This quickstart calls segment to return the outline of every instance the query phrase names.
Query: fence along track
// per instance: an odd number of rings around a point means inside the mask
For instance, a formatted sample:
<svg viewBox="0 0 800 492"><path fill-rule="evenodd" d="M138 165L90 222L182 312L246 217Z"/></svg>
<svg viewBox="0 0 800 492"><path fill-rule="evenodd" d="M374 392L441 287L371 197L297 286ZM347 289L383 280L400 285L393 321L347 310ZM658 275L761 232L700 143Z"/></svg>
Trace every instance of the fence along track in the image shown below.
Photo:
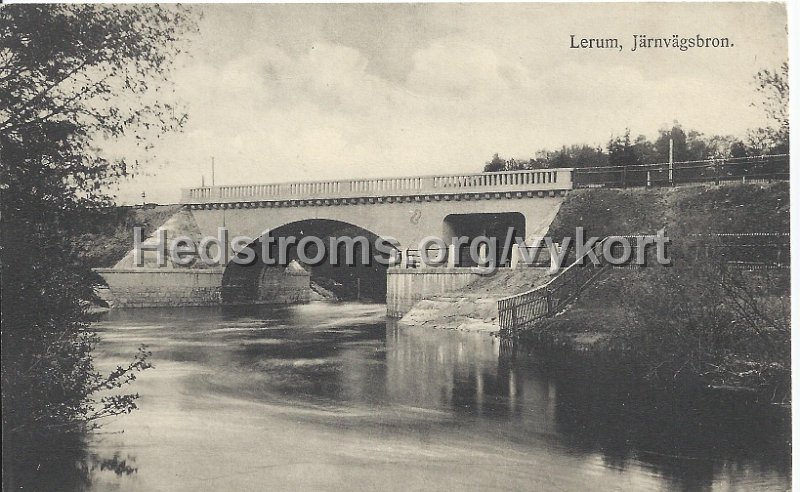
<svg viewBox="0 0 800 492"><path fill-rule="evenodd" d="M683 161L623 166L613 166L578 168L573 171L573 183L575 188L609 187L664 186L686 183L763 182L789 179L789 154L775 154L761 156L736 158L712 159L697 161Z"/></svg>

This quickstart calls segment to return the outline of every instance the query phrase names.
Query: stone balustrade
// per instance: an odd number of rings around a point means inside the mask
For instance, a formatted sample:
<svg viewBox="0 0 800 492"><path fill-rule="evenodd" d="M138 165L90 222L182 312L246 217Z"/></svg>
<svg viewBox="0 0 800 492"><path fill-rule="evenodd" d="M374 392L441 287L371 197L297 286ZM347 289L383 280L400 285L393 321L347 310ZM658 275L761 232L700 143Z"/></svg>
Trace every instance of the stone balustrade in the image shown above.
<svg viewBox="0 0 800 492"><path fill-rule="evenodd" d="M310 198L348 198L448 194L471 192L500 192L561 191L573 189L573 168L558 168L556 169L512 171L508 172L424 176L323 181L266 184L234 185L190 188L182 190L181 203L218 203L244 201L305 199Z"/></svg>

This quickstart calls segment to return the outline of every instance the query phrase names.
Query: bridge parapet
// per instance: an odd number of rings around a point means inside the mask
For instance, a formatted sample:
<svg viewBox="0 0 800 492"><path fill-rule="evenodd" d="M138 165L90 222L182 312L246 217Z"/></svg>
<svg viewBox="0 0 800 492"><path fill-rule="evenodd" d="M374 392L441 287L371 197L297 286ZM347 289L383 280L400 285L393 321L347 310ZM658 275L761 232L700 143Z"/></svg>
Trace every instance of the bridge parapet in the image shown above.
<svg viewBox="0 0 800 492"><path fill-rule="evenodd" d="M181 203L209 203L232 202L247 200L284 200L302 198L349 198L416 195L425 194L445 194L469 192L561 191L573 189L573 168L556 168L554 169L530 170L490 173L438 175L427 176L337 180L304 182L221 186L188 188L182 190Z"/></svg>

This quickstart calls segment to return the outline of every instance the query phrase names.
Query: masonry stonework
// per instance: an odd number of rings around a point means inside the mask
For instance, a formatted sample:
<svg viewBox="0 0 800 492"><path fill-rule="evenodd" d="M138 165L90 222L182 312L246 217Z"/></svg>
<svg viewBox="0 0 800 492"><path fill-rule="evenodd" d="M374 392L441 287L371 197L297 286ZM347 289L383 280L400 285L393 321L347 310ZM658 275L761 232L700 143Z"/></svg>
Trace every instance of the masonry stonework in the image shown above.
<svg viewBox="0 0 800 492"><path fill-rule="evenodd" d="M481 275L468 267L456 267L454 268L420 268L416 269L400 268L388 268L387 273L387 316L394 318L400 318L412 308L418 301L459 289L478 279Z"/></svg>
<svg viewBox="0 0 800 492"><path fill-rule="evenodd" d="M186 269L154 268L155 269L135 268L136 269L95 269L107 282L111 295L110 307L119 308L168 307L189 306L213 306L222 304L223 287L222 283L223 269L194 270ZM310 293L310 276L303 272L279 272L263 277L259 284L257 297L242 303L251 304L291 304L308 302Z"/></svg>

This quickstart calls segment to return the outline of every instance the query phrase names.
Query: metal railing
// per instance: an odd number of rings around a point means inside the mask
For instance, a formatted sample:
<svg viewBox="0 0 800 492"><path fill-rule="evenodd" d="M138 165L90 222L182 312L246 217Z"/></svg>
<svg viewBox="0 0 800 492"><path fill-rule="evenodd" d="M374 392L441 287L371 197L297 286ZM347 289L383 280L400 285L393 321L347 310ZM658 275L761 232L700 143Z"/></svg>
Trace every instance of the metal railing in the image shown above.
<svg viewBox="0 0 800 492"><path fill-rule="evenodd" d="M521 330L531 328L541 319L554 316L573 300L600 275L609 268L640 268L637 263L631 262L620 265L613 265L604 260L603 250L605 243L615 237L626 238L634 251L651 244L652 235L608 236L594 245L591 251L578 258L547 283L525 292L499 299L498 306L500 333L501 337L515 337ZM719 254L726 265L732 268L754 271L763 270L788 269L790 264L790 237L788 233L730 233L726 234L692 234L689 238L713 240L689 245L688 251L691 256L685 260L703 261L713 254ZM612 257L619 257L620 245L613 243L609 249ZM586 261L588 256L593 253L600 262L597 266ZM652 253L645 250L647 262L652 261Z"/></svg>
<svg viewBox="0 0 800 492"><path fill-rule="evenodd" d="M602 249L607 237L595 244L591 250L577 259L555 277L545 284L520 294L498 299L498 310L501 337L514 337L522 330L533 326L538 320L553 316L577 296L609 266L603 260ZM592 254L600 260L600 265L595 265L590 261L586 261Z"/></svg>
<svg viewBox="0 0 800 492"><path fill-rule="evenodd" d="M763 182L789 179L789 154L776 154L751 157L689 161L622 166L579 168L574 169L573 181L575 188L608 187L665 186L688 183L754 182Z"/></svg>
<svg viewBox="0 0 800 492"><path fill-rule="evenodd" d="M468 245L464 245L456 251L446 248L431 247L424 251L426 255L427 263L423 258L423 250L412 248L407 249L401 253L401 260L398 265L402 268L445 268L454 267L458 268L469 267L476 267L480 266L480 262L475 260L470 253ZM510 267L510 254L506 254L507 258L502 257L502 251L497 251L495 258L489 258L488 253L484 260L487 264L490 262L499 268L503 268ZM450 258L450 254L456 254L455 258Z"/></svg>
<svg viewBox="0 0 800 492"><path fill-rule="evenodd" d="M525 263L520 259L518 263L528 267L549 267L551 263L550 251L545 244L533 245L525 245L514 244L507 249L501 245L492 257L487 249L482 262L473 257L468 244L462 244L458 249L431 247L426 250L426 256L429 261L425 262L422 257L422 250L410 248L400 252L400 260L397 266L402 268L439 267L455 267L459 268L468 267L473 268L492 264L495 268L513 268L513 257L515 249L524 250L524 253L520 253L521 258L524 254ZM449 257L454 254L454 258Z"/></svg>

